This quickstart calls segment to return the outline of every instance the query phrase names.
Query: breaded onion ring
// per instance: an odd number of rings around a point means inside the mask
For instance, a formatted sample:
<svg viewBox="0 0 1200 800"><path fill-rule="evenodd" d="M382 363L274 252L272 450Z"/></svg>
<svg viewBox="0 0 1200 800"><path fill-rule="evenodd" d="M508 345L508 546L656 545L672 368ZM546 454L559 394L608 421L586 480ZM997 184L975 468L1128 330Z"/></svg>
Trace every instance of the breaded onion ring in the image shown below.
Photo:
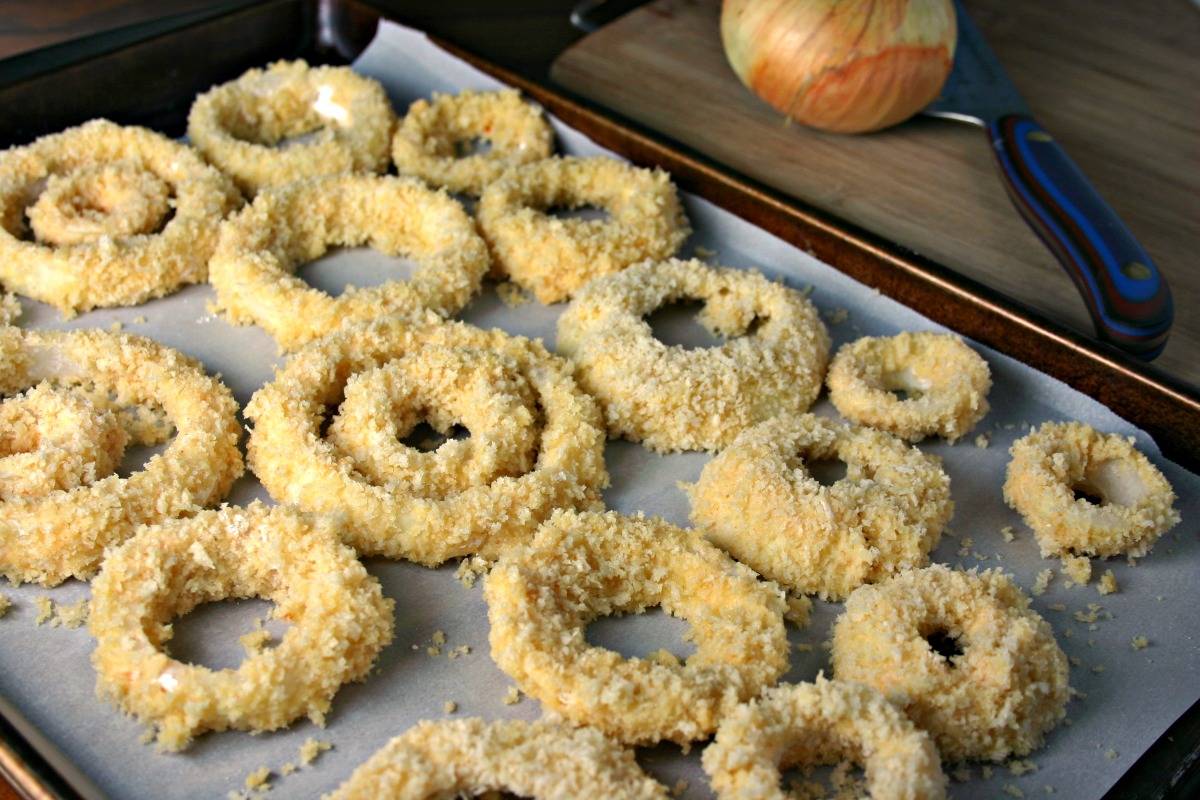
<svg viewBox="0 0 1200 800"><path fill-rule="evenodd" d="M596 277L617 272L639 261L673 256L691 231L675 188L666 172L639 168L607 157L566 157L545 159L510 170L484 190L477 211L478 224L493 253L496 271L533 293L542 304L563 301ZM609 219L558 218L546 213L552 207L580 208L586 206L603 207Z"/></svg>
<svg viewBox="0 0 1200 800"><path fill-rule="evenodd" d="M707 736L733 707L775 682L788 667L788 647L784 625L785 600L776 586L759 582L754 574L693 533L656 518L564 511L554 514L528 545L506 553L488 575L484 589L490 624L491 656L521 689L548 708L577 723L591 725L624 742L642 745L668 739L681 744ZM687 637L697 649L684 663L627 657L586 641L585 630L590 621L606 615L636 613L657 605L691 625Z"/></svg>
<svg viewBox="0 0 1200 800"><path fill-rule="evenodd" d="M239 201L233 185L189 148L149 130L96 120L0 153L0 279L8 289L55 306L66 316L97 307L134 305L206 278L208 260L216 245L218 224ZM24 223L27 206L33 238Z"/></svg>
<svg viewBox="0 0 1200 800"><path fill-rule="evenodd" d="M1134 446L1134 440L1114 434L1103 434L1080 422L1057 423L1049 422L1012 444L1004 489L1006 502L1019 512L1035 534L1043 556L1089 555L1106 557L1121 554L1144 556L1160 536L1180 521L1180 514L1173 508L1175 493L1163 474ZM1086 496L1102 499L1100 506Z"/></svg>
<svg viewBox="0 0 1200 800"><path fill-rule="evenodd" d="M330 800L428 800L451 797L472 797L502 792L542 800L577 800L581 798L611 798L623 800L668 800L667 789L640 770L632 751L603 737L598 731L548 722L510 720L489 722L473 718L464 720L422 721L381 748L330 796Z"/></svg>
<svg viewBox="0 0 1200 800"><path fill-rule="evenodd" d="M720 724L714 742L703 751L702 762L718 800L783 800L787 796L780 787L782 768L828 764L843 759L862 765L870 797L874 800L939 800L946 796L946 778L942 771L939 754L928 734L914 726L901 711L874 690L862 684L827 680L819 674L814 683L779 686L765 691L762 697L734 709Z"/></svg>
<svg viewBox="0 0 1200 800"><path fill-rule="evenodd" d="M182 750L198 733L231 729L257 731L277 730L303 715L320 725L340 685L364 678L393 634L393 601L383 597L379 582L367 572L351 549L340 542L332 518L309 516L285 507L269 507L257 502L245 508L226 508L143 528L130 540L110 552L93 584L89 628L97 643L91 659L97 673L97 691L113 698L122 709L155 726L159 745L167 750ZM173 619L207 602L255 596L274 602L274 617L292 623L277 646L248 656L236 670L216 670L175 660L164 652Z"/></svg>
<svg viewBox="0 0 1200 800"><path fill-rule="evenodd" d="M593 283L580 292L558 322L558 350L574 360L581 385L601 401L610 433L640 442L657 451L716 449L726 446L742 431L774 415L803 413L818 396L828 355L829 337L816 309L802 293L771 281L755 271L710 266L698 261L645 262ZM699 321L717 336L733 337L721 345L700 350L667 345L657 340L644 317L662 306L687 297L705 302Z"/></svg>
<svg viewBox="0 0 1200 800"><path fill-rule="evenodd" d="M311 179L260 193L251 205L222 226L220 242L210 264L210 279L217 293L217 305L235 324L258 324L267 330L285 351L294 349L349 322L360 322L394 314L411 315L428 308L444 316L459 311L479 288L488 265L487 250L465 210L444 192L431 190L415 179L349 175ZM412 256L420 265L410 281L394 281L370 288L350 288L336 298L308 285L293 273L300 265L323 256L330 245L347 246L367 245L386 254Z"/></svg>
<svg viewBox="0 0 1200 800"><path fill-rule="evenodd" d="M464 91L454 95L434 93L432 101L420 99L411 104L392 141L392 155L399 173L415 175L433 186L478 196L508 168L548 158L553 152L553 131L539 107L523 101L515 89L494 91ZM491 147L485 152L460 155L460 149L473 143L475 139L484 139Z"/></svg>
<svg viewBox="0 0 1200 800"><path fill-rule="evenodd" d="M302 60L274 62L265 69L250 69L233 81L214 87L196 98L188 116L188 139L209 161L230 175L248 197L266 188L306 178L357 172L381 173L387 169L394 115L382 85L345 67L310 66Z"/></svg>
<svg viewBox="0 0 1200 800"><path fill-rule="evenodd" d="M705 466L697 483L690 490L692 520L708 539L764 576L800 593L817 594L826 600L842 600L860 584L877 582L903 570L925 565L953 511L949 479L936 456L927 455L886 433L866 428L845 426L807 414L775 418L748 430ZM840 459L848 466L845 477L825 487L806 470L806 463Z"/></svg>
<svg viewBox="0 0 1200 800"><path fill-rule="evenodd" d="M178 432L166 450L126 477L96 473L95 482L35 497L7 500L0 515L0 573L12 581L31 581L53 586L70 577L88 579L98 567L105 549L130 537L136 527L192 513L223 498L244 469L238 447L240 427L236 417L237 404L226 387L206 374L197 362L172 349L142 337L87 330L67 332L5 328L0 337L13 347L1 346L13 355L11 383L25 388L48 380L59 386L79 385L116 406L159 405ZM148 435L148 431L129 431L139 440Z"/></svg>
<svg viewBox="0 0 1200 800"><path fill-rule="evenodd" d="M938 434L952 442L966 434L985 416L989 408L986 396L991 387L990 371L986 361L957 335L925 332L905 332L891 337L865 337L841 347L830 365L827 381L831 401L842 415L853 422L884 430L913 442ZM899 399L892 391L905 391L907 399Z"/></svg>
<svg viewBox="0 0 1200 800"><path fill-rule="evenodd" d="M473 552L492 559L510 544L527 540L556 507L592 507L609 481L603 458L605 436L595 402L576 386L567 364L548 353L539 343L496 330L483 330L458 322L417 325L391 318L342 330L294 354L271 382L256 392L245 413L254 423L247 451L254 472L275 499L313 511L344 514L348 521L347 541L361 553L407 559L431 566ZM495 352L515 362L521 379L530 385L542 415L537 458L532 470L520 476L504 476L441 498L401 487L372 485L357 472L353 461L320 436L327 406L340 402L349 377L410 355L416 358L431 347L462 347Z"/></svg>
<svg viewBox="0 0 1200 800"><path fill-rule="evenodd" d="M870 685L904 708L916 725L932 734L945 760L980 759L1000 761L1012 755L1024 756L1041 745L1044 735L1062 719L1069 694L1067 658L1057 644L1051 626L1029 606L1029 598L1001 571L965 572L937 564L904 573L877 585L867 585L853 591L834 627L832 661L836 678ZM947 656L935 649L948 641L956 643L959 653Z"/></svg>

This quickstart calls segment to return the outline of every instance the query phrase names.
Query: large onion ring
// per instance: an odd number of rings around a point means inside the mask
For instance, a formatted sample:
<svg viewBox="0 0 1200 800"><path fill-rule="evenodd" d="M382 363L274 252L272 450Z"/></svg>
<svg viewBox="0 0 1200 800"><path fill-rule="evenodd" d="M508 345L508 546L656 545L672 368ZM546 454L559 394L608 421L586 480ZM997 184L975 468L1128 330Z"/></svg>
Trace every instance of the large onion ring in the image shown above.
<svg viewBox="0 0 1200 800"><path fill-rule="evenodd" d="M883 430L914 442L931 435L940 435L952 442L969 432L989 409L986 396L991 386L990 370L985 360L955 335L926 332L905 332L891 337L865 337L843 346L831 362L827 379L831 400L840 413L849 420ZM891 392L904 391L907 398L901 399Z"/></svg>
<svg viewBox="0 0 1200 800"><path fill-rule="evenodd" d="M276 62L263 69L250 69L235 80L212 88L195 99L188 117L188 138L207 159L231 176L249 197L264 189L301 179L355 172L381 173L388 167L388 150L395 118L382 85L345 67L316 66L300 61Z"/></svg>
<svg viewBox="0 0 1200 800"><path fill-rule="evenodd" d="M170 293L181 285L206 280L208 260L216 245L218 225L239 200L233 185L189 148L145 128L120 126L105 120L96 120L0 153L0 279L7 289L56 306L65 315L100 307L132 305ZM49 241L27 238L24 209L31 204L33 232L49 233ZM164 184L172 194L173 214L168 216L159 201ZM49 198L37 200L43 182ZM142 186L152 187L148 196L139 193Z"/></svg>
<svg viewBox="0 0 1200 800"><path fill-rule="evenodd" d="M238 446L240 427L236 417L237 405L226 386L205 374L199 363L170 348L142 337L89 330L66 332L6 328L0 333L13 357L10 389L51 381L60 385L81 384L118 405L152 405L161 407L178 432L168 448L127 477L111 475L73 489L4 503L0 521L0 573L13 581L33 581L52 586L70 577L86 579L98 568L105 549L130 537L137 526L189 514L223 498L244 469Z"/></svg>
<svg viewBox="0 0 1200 800"><path fill-rule="evenodd" d="M666 172L639 168L606 157L555 157L514 168L485 188L476 211L480 229L492 250L496 269L546 303L562 302L595 277L618 272L639 261L672 257L691 231L675 188ZM551 207L577 208L592 205L604 208L610 219L563 219L545 213Z"/></svg>
<svg viewBox="0 0 1200 800"><path fill-rule="evenodd" d="M445 316L462 308L479 288L488 265L487 247L476 233L473 221L458 203L443 192L429 189L414 178L344 176L311 179L260 193L253 203L223 226L219 245L210 265L210 279L217 293L217 306L236 324L259 324L289 351L349 323L395 314L412 315L427 308ZM330 245L357 246L366 244L388 255L410 255L419 261L418 269L410 281L394 281L372 288L349 289L336 298L312 287L293 274L300 265L323 256Z"/></svg>
<svg viewBox="0 0 1200 800"><path fill-rule="evenodd" d="M604 433L595 402L577 387L566 363L551 355L538 343L497 330L488 331L457 322L418 325L394 317L344 329L294 354L272 382L255 393L245 412L254 424L248 446L249 460L256 475L276 500L314 511L345 514L349 541L361 553L407 559L429 565L472 553L492 558L512 543L526 541L555 508L593 506L609 480L603 459ZM495 351L515 362L523 379L531 386L543 416L535 468L523 475L502 477L443 498L425 496L396 487L372 485L356 472L352 460L337 451L320 433L328 405L338 403L349 377L438 345Z"/></svg>
<svg viewBox="0 0 1200 800"><path fill-rule="evenodd" d="M815 308L802 293L771 281L755 271L710 266L698 261L646 262L597 281L581 291L558 321L558 350L575 361L580 384L601 401L610 433L639 441L655 451L718 449L728 444L742 431L777 414L798 414L806 410L819 393L829 348L829 336ZM688 297L706 302L699 320L715 334L732 338L720 346L704 349L687 349L658 342L644 317L661 306Z"/></svg>
<svg viewBox="0 0 1200 800"><path fill-rule="evenodd" d="M1067 658L1057 644L1051 626L1029 606L1029 598L1001 571L965 572L938 564L904 573L877 585L865 585L852 593L834 627L832 661L836 678L870 685L901 706L918 726L932 734L945 760L981 759L1000 761L1012 755L1023 757L1041 745L1044 734L1062 720L1069 694ZM936 651L929 640L954 639L962 653L948 657Z"/></svg>
<svg viewBox="0 0 1200 800"><path fill-rule="evenodd" d="M1047 423L1012 444L1003 496L1034 531L1043 556L1089 555L1106 557L1126 553L1137 557L1147 553L1159 537L1181 520L1173 506L1176 494L1162 473L1134 446L1133 439L1113 434L1103 434L1081 422ZM1075 494L1076 489L1103 500L1102 506Z"/></svg>
<svg viewBox="0 0 1200 800"><path fill-rule="evenodd" d="M666 788L642 772L632 752L589 728L575 728L547 721L528 722L516 720L488 722L474 718L439 722L423 721L390 741L361 766L330 796L330 800L418 800L505 792L541 800L576 800L580 798L619 798L623 800L667 800Z"/></svg>
<svg viewBox="0 0 1200 800"><path fill-rule="evenodd" d="M89 628L97 643L92 656L99 692L111 696L123 710L155 725L160 747L181 750L200 732L227 730L273 731L304 715L321 725L337 690L343 683L364 678L393 633L393 601L383 597L380 585L341 541L331 518L311 517L283 507L270 507L256 502L245 508L226 508L143 528L132 539L111 551L93 584ZM293 623L277 646L251 655L235 670L215 670L174 660L164 652L173 619L206 602L257 596L275 602L274 617Z"/></svg>
<svg viewBox="0 0 1200 800"><path fill-rule="evenodd" d="M714 543L767 578L800 593L815 593L825 599L842 600L860 584L877 582L903 570L925 565L953 511L949 479L936 456L927 455L886 433L866 428L851 428L808 414L775 418L750 429L705 466L697 483L690 490L692 522ZM848 465L845 477L826 487L805 469L806 463L840 459Z"/></svg>
<svg viewBox="0 0 1200 800"><path fill-rule="evenodd" d="M760 698L735 709L720 724L714 742L703 751L702 762L718 800L783 800L787 797L780 787L782 768L823 764L845 758L864 766L869 796L874 800L940 800L946 796L946 780L934 742L879 693L862 684L827 680L819 674L814 684L782 685L765 691Z"/></svg>
<svg viewBox="0 0 1200 800"><path fill-rule="evenodd" d="M478 195L511 167L548 158L553 152L553 131L538 107L523 101L515 89L495 91L464 91L454 95L434 93L432 101L420 99L411 104L392 141L392 155L399 173L414 175L433 185L455 192ZM458 148L472 143L475 138L485 139L491 147L485 152L459 155Z"/></svg>
<svg viewBox="0 0 1200 800"><path fill-rule="evenodd" d="M788 667L788 647L784 625L785 602L779 588L759 582L752 571L736 563L700 537L657 518L563 511L552 516L528 545L506 554L487 576L484 593L489 609L491 656L521 690L575 723L591 725L622 741L641 745L668 739L682 744L709 735L728 711L776 681ZM682 664L635 658L588 644L584 632L589 621L605 615L635 613L657 606L689 623L696 652Z"/></svg>

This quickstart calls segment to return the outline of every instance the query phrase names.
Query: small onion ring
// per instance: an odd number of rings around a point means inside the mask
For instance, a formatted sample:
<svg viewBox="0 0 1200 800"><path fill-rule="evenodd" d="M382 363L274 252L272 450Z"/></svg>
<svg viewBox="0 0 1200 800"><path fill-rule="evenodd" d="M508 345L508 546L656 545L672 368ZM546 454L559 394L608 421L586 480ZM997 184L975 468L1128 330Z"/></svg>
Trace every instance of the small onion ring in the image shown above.
<svg viewBox="0 0 1200 800"><path fill-rule="evenodd" d="M117 405L159 405L179 432L168 447L126 478L111 474L83 487L4 503L0 523L0 574L12 581L30 581L54 586L70 577L88 579L100 565L105 549L130 537L138 526L192 513L223 498L244 470L238 444L241 429L236 417L237 405L227 387L205 374L199 362L143 337L92 330L65 331L0 329L0 351L10 351L13 357L9 388L33 386L47 380L59 385L84 385ZM145 441L148 431L130 431L136 439Z"/></svg>
<svg viewBox="0 0 1200 800"><path fill-rule="evenodd" d="M400 173L415 175L430 184L454 192L479 196L486 186L496 181L508 168L548 158L553 152L553 131L538 107L523 101L515 89L495 91L464 91L454 95L434 93L432 101L420 99L411 104L392 141L392 157ZM477 137L485 139L492 145L487 152L460 156L456 149Z"/></svg>
<svg viewBox="0 0 1200 800"><path fill-rule="evenodd" d="M591 725L625 743L643 745L667 739L681 744L710 735L725 714L778 679L788 667L784 594L695 534L653 517L560 511L542 526L529 544L503 556L487 577L484 590L490 624L489 640L493 659L521 690L575 723ZM698 648L683 664L627 657L585 641L587 623L604 615L638 613L657 605L690 624L689 638Z"/></svg>
<svg viewBox="0 0 1200 800"><path fill-rule="evenodd" d="M871 685L905 710L916 725L932 734L945 760L982 759L1000 761L1011 756L1025 756L1042 744L1044 734L1062 720L1069 695L1067 658L1057 644L1051 626L1030 607L1029 598L1001 570L963 572L939 564L906 572L877 585L864 585L852 593L834 627L832 661L836 678ZM927 638L936 634L956 638L962 653L948 658L935 651Z"/></svg>
<svg viewBox="0 0 1200 800"><path fill-rule="evenodd" d="M210 279L217 293L217 306L236 324L258 324L267 330L284 350L292 350L349 322L360 322L392 314L413 315L428 308L444 316L460 310L480 287L488 264L487 250L465 210L444 192L431 190L413 178L344 175L312 179L264 191L251 204L222 227L220 242L210 264ZM376 287L349 289L336 298L312 287L293 274L300 265L323 256L330 245L357 246L366 244L387 255L411 255L421 263L410 281L392 281Z"/></svg>
<svg viewBox="0 0 1200 800"><path fill-rule="evenodd" d="M66 315L99 307L134 305L172 292L183 284L201 282L207 277L207 262L216 245L218 224L240 202L231 183L186 146L144 128L117 125L105 120L94 121L39 139L30 144L0 152L0 280L10 290L53 305ZM72 217L67 206L89 207L89 195L110 175L127 192L137 191L142 183L155 187L149 197L123 199L107 214L105 209ZM45 181L48 199L34 202L30 211L35 233L40 226L70 244L60 247L26 238L24 211ZM162 184L173 194L173 216L153 218ZM89 218L100 238L86 238L88 230L72 226ZM133 226L128 236L121 231Z"/></svg>
<svg viewBox="0 0 1200 800"><path fill-rule="evenodd" d="M818 396L829 349L829 336L813 304L800 292L770 280L755 271L711 266L698 261L646 262L594 282L581 291L558 321L557 348L574 361L581 385L601 402L611 434L642 442L655 451L716 450L729 444L740 432L774 415L803 413ZM706 301L698 320L717 335L733 338L721 345L701 350L667 345L657 340L645 316L662 306L685 297ZM753 332L748 332L757 319L761 322Z"/></svg>
<svg viewBox="0 0 1200 800"><path fill-rule="evenodd" d="M1003 496L1034 531L1043 556L1088 555L1106 557L1121 554L1144 556L1160 536L1180 522L1180 514L1173 508L1175 493L1166 478L1134 445L1134 440L1114 434L1103 434L1081 422L1048 423L1012 444ZM1073 493L1078 488L1105 501L1099 506Z"/></svg>
<svg viewBox="0 0 1200 800"><path fill-rule="evenodd" d="M877 582L905 569L924 566L953 512L949 479L936 456L925 454L887 433L866 428L845 426L808 414L797 417L777 417L748 430L705 466L697 483L690 490L692 522L718 546L765 577L801 594L815 593L827 600L842 600L860 584ZM806 461L841 460L848 466L845 477L825 487L805 469Z"/></svg>
<svg viewBox="0 0 1200 800"><path fill-rule="evenodd" d="M460 322L414 324L396 317L348 327L295 353L271 382L254 394L245 412L254 424L247 450L254 473L275 499L313 511L344 514L348 521L348 542L363 554L402 558L432 566L470 553L492 559L512 543L526 541L556 507L592 507L609 481L603 458L605 436L596 403L576 386L567 364L546 351L539 343L497 330L486 331ZM538 456L533 469L524 475L500 478L444 498L428 497L391 487L371 485L355 472L353 462L320 437L327 406L339 402L348 377L439 345L494 351L516 362L522 377L532 387L543 416Z"/></svg>
<svg viewBox="0 0 1200 800"><path fill-rule="evenodd" d="M382 173L388 167L388 149L395 118L382 85L345 67L310 66L302 60L274 62L265 69L250 69L233 81L214 87L196 98L188 116L188 139L209 161L231 176L248 197L267 187L281 185L301 179L355 172ZM306 137L282 147L278 144L292 137Z"/></svg>
<svg viewBox="0 0 1200 800"><path fill-rule="evenodd" d="M703 751L702 764L718 800L783 800L788 796L780 789L781 769L800 765L813 766L844 758L864 766L869 796L874 800L940 800L946 796L946 778L942 771L939 754L931 738L875 690L861 684L828 680L818 674L815 683L783 685L766 690L760 698L735 709L720 724L714 742Z"/></svg>
<svg viewBox="0 0 1200 800"><path fill-rule="evenodd" d="M170 212L170 186L151 171L126 161L85 167L66 175L50 175L44 190L27 212L30 227L38 241L57 246L83 244L106 235L114 238L155 233Z"/></svg>
<svg viewBox="0 0 1200 800"><path fill-rule="evenodd" d="M436 798L479 796L500 791L540 800L576 800L580 798L619 798L623 800L668 800L667 789L643 772L631 751L609 740L595 730L546 721L505 720L490 722L472 718L463 720L423 721L391 740L362 765L330 796L330 800L432 800Z"/></svg>
<svg viewBox="0 0 1200 800"><path fill-rule="evenodd" d="M827 378L831 401L843 416L854 422L880 429L914 442L932 435L940 435L952 443L968 432L988 413L987 394L991 387L990 371L986 361L957 335L926 332L904 332L893 337L865 337L842 346L832 361ZM903 400L892 394L892 390L904 390L909 396Z"/></svg>
<svg viewBox="0 0 1200 800"><path fill-rule="evenodd" d="M155 725L160 747L180 751L200 732L228 730L272 731L304 715L320 726L340 685L365 678L380 651L392 640L394 601L383 597L381 587L339 538L333 520L256 502L245 508L228 507L142 528L133 538L111 551L93 584L89 628L97 643L91 659L97 673L97 692L111 696L123 710ZM216 670L175 660L164 652L173 620L205 602L256 596L275 602L274 617L293 623L276 648L261 650L245 659L236 670Z"/></svg>
<svg viewBox="0 0 1200 800"><path fill-rule="evenodd" d="M691 231L677 192L666 171L642 169L607 157L567 157L550 158L514 168L485 188L476 211L480 229L492 250L496 271L533 293L541 303L562 302L596 277L614 273L643 260L668 258L676 252ZM544 209L560 206L577 208L589 205L604 207L610 219L562 219L547 214Z"/></svg>

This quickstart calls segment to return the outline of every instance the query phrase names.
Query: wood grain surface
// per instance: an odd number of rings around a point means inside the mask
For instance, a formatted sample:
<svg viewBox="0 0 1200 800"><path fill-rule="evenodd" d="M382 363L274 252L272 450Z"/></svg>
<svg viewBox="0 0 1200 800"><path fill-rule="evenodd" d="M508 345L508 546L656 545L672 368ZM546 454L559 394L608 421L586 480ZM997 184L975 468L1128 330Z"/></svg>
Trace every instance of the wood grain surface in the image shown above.
<svg viewBox="0 0 1200 800"><path fill-rule="evenodd" d="M555 61L550 74L557 83L772 187L968 275L1080 331L1091 334L1090 318L1071 280L1012 207L1003 187L981 128L921 116L888 131L859 137L825 134L790 124L742 86L725 61L718 34L719 0L658 0L630 13L571 46ZM1156 364L1179 378L1200 386L1200 271L1195 268L1200 242L1200 104L1200 13L1185 0L1133 4L1116 0L1059 0L1055 3L967 0L968 8L1041 123L1055 135L1156 260L1173 288L1177 315L1170 343Z"/></svg>

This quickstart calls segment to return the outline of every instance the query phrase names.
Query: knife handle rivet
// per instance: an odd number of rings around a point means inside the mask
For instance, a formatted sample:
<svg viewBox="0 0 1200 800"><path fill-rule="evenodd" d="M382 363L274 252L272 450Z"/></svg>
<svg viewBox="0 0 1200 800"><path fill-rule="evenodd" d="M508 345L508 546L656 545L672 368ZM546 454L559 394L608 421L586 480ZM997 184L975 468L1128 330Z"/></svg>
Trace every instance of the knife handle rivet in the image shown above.
<svg viewBox="0 0 1200 800"><path fill-rule="evenodd" d="M1132 261L1122 265L1121 270L1122 274L1133 280L1145 280L1151 277L1151 271L1149 267L1142 263L1137 261Z"/></svg>
<svg viewBox="0 0 1200 800"><path fill-rule="evenodd" d="M1049 142L1053 141L1051 135L1044 131L1040 130L1029 131L1026 137L1029 140L1039 142Z"/></svg>

